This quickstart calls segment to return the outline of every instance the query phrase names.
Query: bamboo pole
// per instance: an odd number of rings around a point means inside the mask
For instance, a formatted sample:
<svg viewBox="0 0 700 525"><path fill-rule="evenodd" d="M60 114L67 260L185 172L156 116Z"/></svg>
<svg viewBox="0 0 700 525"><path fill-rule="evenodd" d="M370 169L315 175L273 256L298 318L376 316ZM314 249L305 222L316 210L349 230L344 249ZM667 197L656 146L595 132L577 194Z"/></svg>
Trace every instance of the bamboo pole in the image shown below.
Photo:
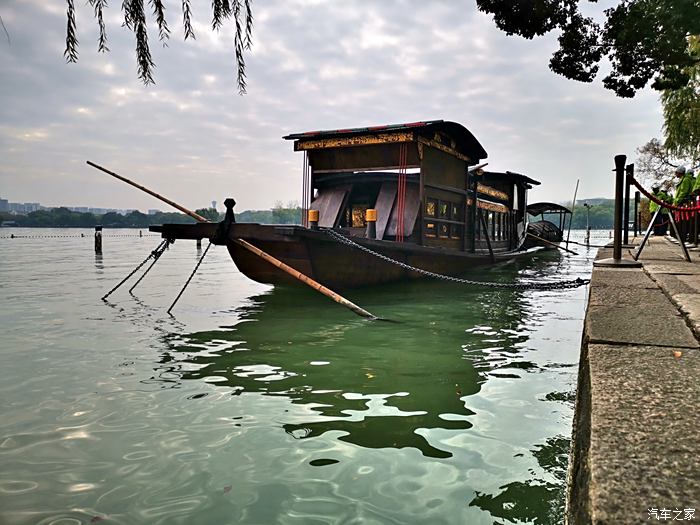
<svg viewBox="0 0 700 525"><path fill-rule="evenodd" d="M551 246L555 247L572 254L574 255L578 255L577 253L567 248L565 248L557 244L530 233L525 234L539 241Z"/></svg>
<svg viewBox="0 0 700 525"><path fill-rule="evenodd" d="M577 193L579 185L579 179L577 179L572 204L571 216L569 221L569 225L567 233L566 245L568 249L568 247L571 228L573 218L575 210L576 201Z"/></svg>
<svg viewBox="0 0 700 525"><path fill-rule="evenodd" d="M311 287L349 309L358 315L373 320L379 319L370 313L309 277L244 240L236 237L233 241L307 285ZM194 212L145 187L87 160L87 164L100 170L147 193L168 204L198 221L208 223L210 221ZM172 309L173 304L168 311Z"/></svg>
<svg viewBox="0 0 700 525"><path fill-rule="evenodd" d="M88 160L87 164L112 176L145 192L170 205L182 212L193 218L199 222L210 222L210 221L198 214L145 187L129 179L111 171Z"/></svg>
<svg viewBox="0 0 700 525"><path fill-rule="evenodd" d="M358 315L376 321L377 317L336 293L299 271L293 268L246 241L237 237L234 242L268 262L283 271L338 303L351 310Z"/></svg>

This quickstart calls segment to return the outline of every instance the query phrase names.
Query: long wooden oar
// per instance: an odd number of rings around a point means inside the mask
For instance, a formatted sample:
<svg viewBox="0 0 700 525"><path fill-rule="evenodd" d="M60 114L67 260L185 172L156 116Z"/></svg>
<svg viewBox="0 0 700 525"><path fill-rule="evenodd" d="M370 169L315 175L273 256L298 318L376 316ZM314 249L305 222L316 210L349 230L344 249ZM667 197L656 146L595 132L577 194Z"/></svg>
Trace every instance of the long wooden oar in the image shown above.
<svg viewBox="0 0 700 525"><path fill-rule="evenodd" d="M359 315L368 319L375 320L378 318L345 298L302 273L246 241L237 237L234 241L241 246L307 285L311 287ZM126 178L87 160L87 164L137 188L170 205L193 218L199 222L210 222L205 218L192 211L149 189Z"/></svg>
<svg viewBox="0 0 700 525"><path fill-rule="evenodd" d="M147 193L166 203L182 212L200 222L210 222L209 220L194 212L157 193L129 179L111 171L88 160L87 164L110 175Z"/></svg>
<svg viewBox="0 0 700 525"><path fill-rule="evenodd" d="M530 233L525 234L541 242L572 254L574 255L578 255L577 253L567 248L565 248L557 244Z"/></svg>

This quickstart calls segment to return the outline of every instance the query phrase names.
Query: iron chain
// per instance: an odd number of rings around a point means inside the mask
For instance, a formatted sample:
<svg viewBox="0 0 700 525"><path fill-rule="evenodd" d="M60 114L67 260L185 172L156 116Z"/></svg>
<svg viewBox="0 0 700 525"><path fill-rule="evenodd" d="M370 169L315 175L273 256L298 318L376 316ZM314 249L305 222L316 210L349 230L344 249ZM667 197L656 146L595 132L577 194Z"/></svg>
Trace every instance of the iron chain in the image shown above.
<svg viewBox="0 0 700 525"><path fill-rule="evenodd" d="M379 253L357 243L336 231L331 229L323 229L329 236L338 242L365 252L384 261L410 271L415 272L424 276L462 284L505 289L526 290L550 290L575 288L586 285L591 281L579 278L574 280L553 282L525 283L511 283L478 281L440 274L412 266Z"/></svg>

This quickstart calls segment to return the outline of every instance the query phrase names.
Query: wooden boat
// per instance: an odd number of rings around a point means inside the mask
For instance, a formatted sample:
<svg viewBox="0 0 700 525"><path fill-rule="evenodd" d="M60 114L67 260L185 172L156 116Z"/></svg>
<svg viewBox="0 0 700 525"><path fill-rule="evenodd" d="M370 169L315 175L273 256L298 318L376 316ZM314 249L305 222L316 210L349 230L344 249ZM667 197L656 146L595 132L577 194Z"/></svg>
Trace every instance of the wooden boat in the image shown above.
<svg viewBox="0 0 700 525"><path fill-rule="evenodd" d="M234 240L242 239L328 287L340 289L420 277L425 275L411 268L453 276L467 273L471 267L530 253L540 248L523 249L527 227L527 191L539 182L517 173L482 171L478 165L488 154L465 126L452 122L436 120L406 124L292 134L283 138L294 141L294 149L304 153L302 226L235 223L232 199L227 199L227 217L221 224L167 225L150 227L167 239L210 238L216 244L226 245L238 269L253 280L277 285L295 282L294 278L242 247Z"/></svg>
<svg viewBox="0 0 700 525"><path fill-rule="evenodd" d="M527 231L530 235L526 241L525 246L547 245L538 240L539 239L552 243L558 243L563 241L563 232L566 226L567 217L571 220L572 214L571 210L559 204L548 202L540 202L527 205L527 213L533 217L540 216L540 220L528 223Z"/></svg>

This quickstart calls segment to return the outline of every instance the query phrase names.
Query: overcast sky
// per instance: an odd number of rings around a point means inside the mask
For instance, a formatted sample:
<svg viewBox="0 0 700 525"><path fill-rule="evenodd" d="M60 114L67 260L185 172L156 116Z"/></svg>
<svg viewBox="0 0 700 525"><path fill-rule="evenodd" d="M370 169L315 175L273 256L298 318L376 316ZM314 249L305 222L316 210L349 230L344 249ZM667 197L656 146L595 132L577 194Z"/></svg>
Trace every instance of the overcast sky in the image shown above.
<svg viewBox="0 0 700 525"><path fill-rule="evenodd" d="M550 73L547 60L556 48L556 34L530 41L497 31L490 17L477 11L474 0L270 0L254 2L254 48L247 57L248 95L237 95L231 26L216 34L210 30L211 7L208 1L193 0L196 41L183 42L179 1L166 3L173 36L165 49L150 26L156 86L145 86L137 79L133 34L121 26L120 2L111 2L106 17L110 53L97 54L97 25L85 0L76 0L80 58L77 64L64 63L66 4L61 0L3 0L0 12L10 38L0 31L0 95L0 196L14 202L40 202L44 205L166 209L166 205L84 164L88 159L131 178L193 209L233 196L238 202L237 210L270 208L276 201L300 201L302 158L282 136L293 132L440 119L457 121L472 131L488 153L489 169L518 171L543 182L529 199L563 201L572 197L576 180L580 179L579 197L613 196L613 156L622 152L633 159L636 147L661 134L662 117L657 93L647 89L632 100L618 98L599 83L581 84Z"/></svg>

